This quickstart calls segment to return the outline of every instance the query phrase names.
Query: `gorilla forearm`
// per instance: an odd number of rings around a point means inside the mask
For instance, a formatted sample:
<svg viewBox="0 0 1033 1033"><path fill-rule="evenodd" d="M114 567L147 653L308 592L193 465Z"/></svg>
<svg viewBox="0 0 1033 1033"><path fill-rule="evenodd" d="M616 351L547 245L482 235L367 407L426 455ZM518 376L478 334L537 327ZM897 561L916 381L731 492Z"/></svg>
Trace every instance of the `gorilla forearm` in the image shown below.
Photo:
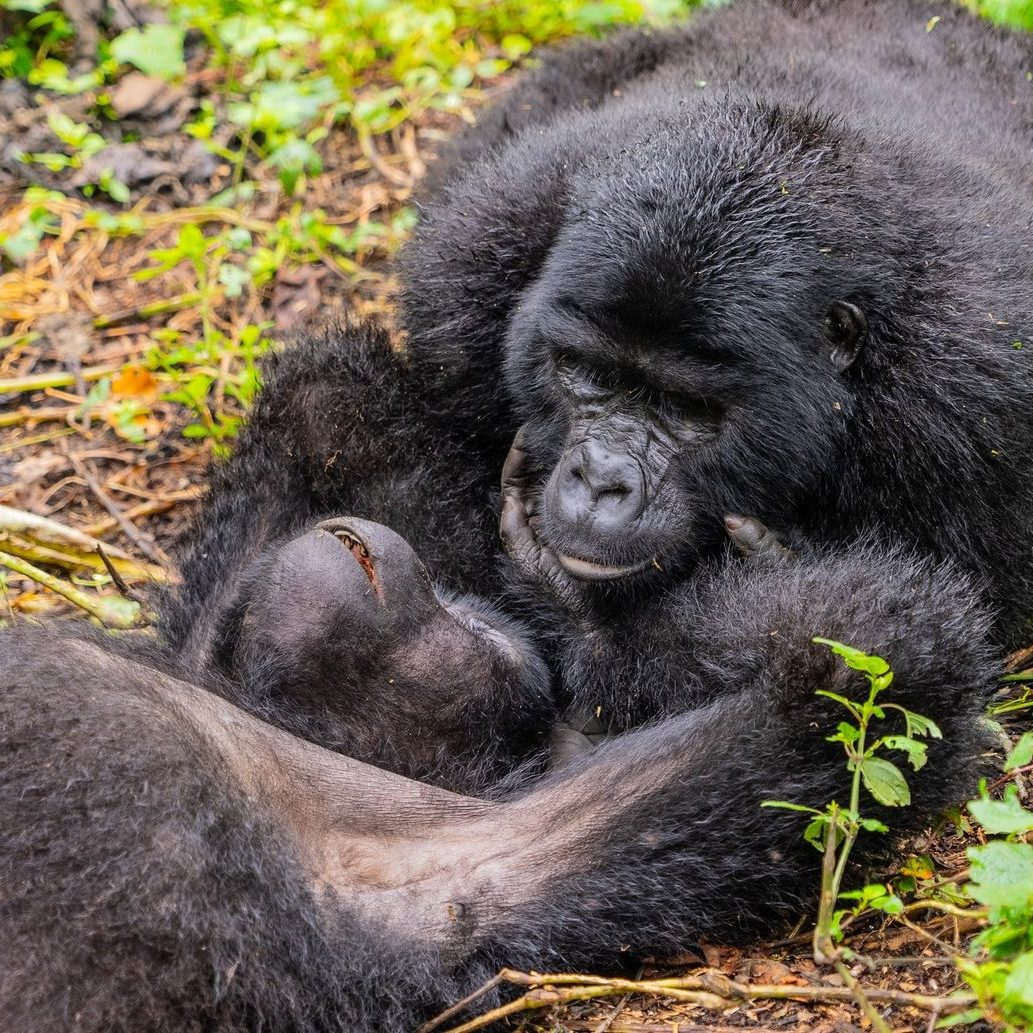
<svg viewBox="0 0 1033 1033"><path fill-rule="evenodd" d="M890 550L862 542L844 551L826 550L801 557L800 562L774 567L735 562L708 565L689 583L642 603L632 622L622 613L582 620L582 634L569 636L562 657L562 684L573 711L597 713L610 731L620 731L719 699L758 679L778 680L791 664L806 656L812 682L829 675L838 662L809 641L819 635L883 655L907 683L932 686L942 663L951 668L968 632L972 643L959 658L961 670L975 668L978 656L988 656L989 621L974 603L960 603L978 596L970 581L956 569L920 559L905 550ZM943 626L945 593L959 601L949 626ZM984 699L986 687L967 683L958 687L959 700L967 690ZM924 701L918 697L907 704L922 713ZM900 665L921 664L913 673Z"/></svg>

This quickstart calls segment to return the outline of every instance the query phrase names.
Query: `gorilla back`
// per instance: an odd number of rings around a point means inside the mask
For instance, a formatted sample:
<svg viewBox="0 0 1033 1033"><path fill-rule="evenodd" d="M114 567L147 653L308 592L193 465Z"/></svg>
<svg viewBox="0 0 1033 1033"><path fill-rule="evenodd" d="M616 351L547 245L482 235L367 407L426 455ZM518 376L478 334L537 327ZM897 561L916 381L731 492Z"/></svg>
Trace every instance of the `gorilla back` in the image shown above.
<svg viewBox="0 0 1033 1033"><path fill-rule="evenodd" d="M500 460L518 424L529 423L524 439L543 537L574 577L607 582L584 591L640 598L722 545L721 514L746 513L802 541L844 542L865 530L959 562L987 581L1003 639L1018 641L1033 608L1033 430L1028 401L1033 393L1033 83L1033 37L1003 32L949 4L862 0L814 4L757 0L701 15L685 29L575 45L550 56L462 139L439 173L405 260L405 317L415 364L452 381L457 416L477 421L485 453Z"/></svg>

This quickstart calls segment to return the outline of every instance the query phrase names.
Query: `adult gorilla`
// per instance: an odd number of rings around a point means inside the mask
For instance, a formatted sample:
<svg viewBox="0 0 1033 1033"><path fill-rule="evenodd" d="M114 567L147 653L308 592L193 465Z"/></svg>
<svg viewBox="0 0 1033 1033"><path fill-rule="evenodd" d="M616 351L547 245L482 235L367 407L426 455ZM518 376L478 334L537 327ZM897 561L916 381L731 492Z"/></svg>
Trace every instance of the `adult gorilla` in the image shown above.
<svg viewBox="0 0 1033 1033"><path fill-rule="evenodd" d="M1028 161L1033 145L1033 37L999 31L948 3L847 1L831 3L746 3L701 15L683 30L579 44L555 53L484 116L440 170L405 262L405 315L414 365L437 380L491 466L501 462L522 422L520 483L510 490L511 546L533 578L612 639L616 656L677 651L678 633L666 616L672 588L723 545L726 514L752 514L793 542L843 543L864 532L958 562L984 579L1002 642L1022 642L1033 610L1033 426L1027 402L1033 392L1033 185ZM623 702L637 687L610 681L584 702L603 706L613 727L627 727L649 711ZM596 666L570 655L566 686L576 694L609 667L605 649Z"/></svg>

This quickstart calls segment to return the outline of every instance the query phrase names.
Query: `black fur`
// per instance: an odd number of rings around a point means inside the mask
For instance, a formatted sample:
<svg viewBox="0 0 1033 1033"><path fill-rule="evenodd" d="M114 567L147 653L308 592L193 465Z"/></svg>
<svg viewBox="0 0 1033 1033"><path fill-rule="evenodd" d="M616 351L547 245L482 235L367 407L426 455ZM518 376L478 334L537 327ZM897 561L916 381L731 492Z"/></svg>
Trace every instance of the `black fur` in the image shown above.
<svg viewBox="0 0 1033 1033"><path fill-rule="evenodd" d="M206 694L171 680L176 660L164 652L25 631L0 635L0 731L6 763L0 769L0 1028L39 1033L65 1028L110 1033L170 1030L396 1031L454 999L500 964L593 967L617 963L622 944L637 954L681 948L698 937L737 939L780 924L813 902L819 855L801 841L799 815L760 810L768 797L816 805L844 794L848 779L839 754L824 738L841 714L812 695L819 686L856 696L864 682L808 639L816 629L889 656L896 671L892 699L938 720L945 732L922 772L909 774L915 806L890 816L895 828L908 829L971 785L984 744L979 719L996 663L970 585L954 571L862 546L849 553L778 568L727 567L703 573L684 605L685 627L697 642L698 673L664 722L616 739L548 780L496 804L409 789L394 777L308 746L307 763L293 767L291 739L205 702ZM342 859L344 870L329 893L308 859L311 847ZM306 831L311 815L325 814L326 830Z"/></svg>
<svg viewBox="0 0 1033 1033"><path fill-rule="evenodd" d="M684 30L580 44L552 54L457 145L457 160L443 171L403 262L407 290L403 312L415 369L437 380L491 462L499 464L518 424L529 420L528 448L547 476L572 426L551 365L557 350L584 340L622 362L661 353L672 364L703 361L696 394L724 406L729 419L717 444L682 457L676 467L678 527L659 551L664 569L689 565L719 545L722 514L744 512L808 541L843 542L868 531L956 561L989 581L989 599L1000 615L997 634L1011 644L1023 640L1033 604L1033 423L1026 414L1033 387L1033 197L1027 159L1033 144L1032 37L1000 31L947 4L847 0L828 4L746 3L701 15ZM847 300L867 315L867 338L851 367L840 373L823 335L826 307Z"/></svg>
<svg viewBox="0 0 1033 1033"><path fill-rule="evenodd" d="M739 938L781 924L813 899L818 863L793 814L759 810L766 797L817 805L846 791L842 756L824 739L841 715L813 691L863 692L863 682L809 640L819 633L880 653L894 665L893 698L942 724L927 767L909 777L916 804L890 819L908 829L971 788L984 740L979 721L1004 641L1017 637L1030 612L1029 223L1030 44L940 5L850 1L804 9L752 2L703 17L681 33L625 36L552 57L460 146L458 164L443 167L406 265L408 352L404 362L371 330L334 331L283 353L233 461L216 478L184 564L184 588L163 606L162 647L141 648L6 631L0 659L0 886L0 1027L22 1030L399 1030L505 963L537 968L610 965L623 944L637 953L677 949L695 938ZM571 630L554 644L561 688L574 708L602 707L612 728L639 726L535 785L491 802L454 797L320 750L228 708L206 690L332 747L346 743L314 731L305 700L273 709L239 673L220 633L264 554L334 512L382 521L410 540L444 590L497 595L495 481L519 423L528 427L529 506L565 447L571 419L541 334L541 321L562 308L630 353L691 342L725 351L720 444L684 456L671 475L690 518L663 544L661 569L639 580L557 596ZM790 537L800 561L767 567L729 560L720 520L732 512L755 516ZM821 319L840 300L867 317L867 340L851 363L836 362ZM530 586L525 616L556 624ZM369 710L389 737L391 707ZM461 677L443 661L433 686Z"/></svg>
<svg viewBox="0 0 1033 1033"><path fill-rule="evenodd" d="M263 367L265 383L230 462L213 468L210 489L183 549L182 580L160 606L160 631L185 676L282 728L340 752L460 791L484 791L538 750L556 714L547 672L522 625L464 587L491 591L498 562L488 485L475 467L463 470L461 436L437 422L431 403L381 330L365 325L326 328L270 358ZM319 522L349 512L363 516L381 603L367 606L372 588L355 562ZM383 520L417 544L419 559L397 535L367 521ZM437 585L435 593L420 560L427 560Z"/></svg>

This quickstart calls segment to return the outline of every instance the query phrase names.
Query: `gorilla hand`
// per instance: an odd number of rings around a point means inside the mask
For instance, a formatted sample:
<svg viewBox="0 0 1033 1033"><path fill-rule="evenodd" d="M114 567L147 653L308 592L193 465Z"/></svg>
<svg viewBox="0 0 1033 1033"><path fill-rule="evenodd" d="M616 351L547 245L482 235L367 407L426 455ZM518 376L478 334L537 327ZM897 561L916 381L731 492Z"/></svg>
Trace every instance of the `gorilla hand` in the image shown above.
<svg viewBox="0 0 1033 1033"><path fill-rule="evenodd" d="M729 513L724 519L725 528L732 543L748 562L756 566L775 567L795 564L798 560L797 555L785 547L779 537L758 519Z"/></svg>
<svg viewBox="0 0 1033 1033"><path fill-rule="evenodd" d="M541 587L548 596L575 619L585 617L585 603L577 582L567 574L552 551L541 542L536 532L539 520L534 500L527 496L526 455L524 447L524 427L517 432L503 467L501 480L502 494L502 509L500 521L500 531L503 547L519 572L529 581Z"/></svg>

